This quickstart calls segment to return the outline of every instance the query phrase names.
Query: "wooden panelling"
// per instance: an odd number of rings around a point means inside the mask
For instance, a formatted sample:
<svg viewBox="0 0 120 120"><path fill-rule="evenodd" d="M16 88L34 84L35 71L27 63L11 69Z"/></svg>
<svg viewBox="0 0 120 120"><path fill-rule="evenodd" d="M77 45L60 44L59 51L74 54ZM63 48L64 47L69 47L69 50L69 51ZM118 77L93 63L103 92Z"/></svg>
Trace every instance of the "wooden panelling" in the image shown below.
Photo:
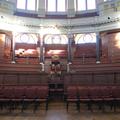
<svg viewBox="0 0 120 120"><path fill-rule="evenodd" d="M94 43L84 43L86 44L82 44L76 45L75 58L79 57L81 58L85 57L83 58L92 58L96 57L96 44Z"/></svg>
<svg viewBox="0 0 120 120"><path fill-rule="evenodd" d="M75 72L82 73L91 73L89 72L94 73L98 73L96 72L101 73L107 72L105 73L111 72L115 72L120 71L120 63L116 64L96 64L92 65L94 64L85 65L81 65L77 64L78 65L71 64L70 66L70 70Z"/></svg>
<svg viewBox="0 0 120 120"><path fill-rule="evenodd" d="M41 65L39 64L40 65L35 65L31 64L33 65L27 64L0 64L0 73L7 73L5 72L11 73L9 72L18 73L40 73L41 69Z"/></svg>
<svg viewBox="0 0 120 120"><path fill-rule="evenodd" d="M116 75L115 73L116 77L115 75L116 83L120 83L120 73L116 73Z"/></svg>
<svg viewBox="0 0 120 120"><path fill-rule="evenodd" d="M14 84L18 82L18 80L17 76L18 78L17 74L4 74L4 76L3 83L6 84Z"/></svg>
<svg viewBox="0 0 120 120"><path fill-rule="evenodd" d="M76 70L77 68L77 71L72 71L69 73L68 73L64 71L61 78L61 82L65 84L65 86L69 84L107 84L120 83L120 64L98 64L94 65L81 65L74 68ZM51 82L50 74L48 73L42 72L41 73L39 67L41 66L33 65L29 65L11 64L0 64L0 84L16 84L21 85L28 84L26 85L35 84L48 84L48 82ZM58 82L57 78L55 77L53 81L56 83Z"/></svg>
<svg viewBox="0 0 120 120"><path fill-rule="evenodd" d="M37 57L16 57L15 60L16 58L16 63L23 64L39 64L39 58Z"/></svg>
<svg viewBox="0 0 120 120"><path fill-rule="evenodd" d="M97 84L105 84L114 83L114 74L110 73L112 74L105 73L107 74L102 73L100 74L94 74L94 83Z"/></svg>
<svg viewBox="0 0 120 120"><path fill-rule="evenodd" d="M72 79L71 77L72 81L71 79L72 83L76 84L74 83L79 84L83 84L88 83L86 84L92 83L92 74L80 74L76 75L72 75Z"/></svg>
<svg viewBox="0 0 120 120"><path fill-rule="evenodd" d="M71 74L66 74L64 77L64 84L70 84L72 79L71 78Z"/></svg>
<svg viewBox="0 0 120 120"><path fill-rule="evenodd" d="M4 76L4 74L0 74L0 84L3 84Z"/></svg>
<svg viewBox="0 0 120 120"><path fill-rule="evenodd" d="M23 75L19 74L18 84L22 85L23 84L27 84L27 74L21 74Z"/></svg>
<svg viewBox="0 0 120 120"><path fill-rule="evenodd" d="M106 32L101 34L102 46L101 45L102 49L101 48L102 52L101 61L103 63L120 63L120 47L119 43L120 39L119 41L120 32L107 32L109 33Z"/></svg>
<svg viewBox="0 0 120 120"><path fill-rule="evenodd" d="M29 49L36 49L37 45L38 44L33 44L21 43L16 43L15 45L16 51L17 49L21 49L21 48L26 50Z"/></svg>
<svg viewBox="0 0 120 120"><path fill-rule="evenodd" d="M60 52L59 55L60 57L67 58L67 45L57 44L52 44L54 45L49 44L47 45L45 45L45 57L50 58L52 58L50 57L56 53L53 54L53 53L48 54L49 51L52 50L64 50Z"/></svg>

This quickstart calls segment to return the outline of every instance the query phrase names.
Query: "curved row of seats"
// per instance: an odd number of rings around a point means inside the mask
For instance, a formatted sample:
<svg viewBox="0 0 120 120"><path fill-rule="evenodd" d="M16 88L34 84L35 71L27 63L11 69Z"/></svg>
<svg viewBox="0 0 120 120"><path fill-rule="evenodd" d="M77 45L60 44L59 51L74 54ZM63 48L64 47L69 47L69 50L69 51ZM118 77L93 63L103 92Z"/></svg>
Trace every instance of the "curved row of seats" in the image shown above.
<svg viewBox="0 0 120 120"><path fill-rule="evenodd" d="M78 111L80 111L80 107L81 103L86 103L88 107L88 109L92 110L92 106L93 104L97 104L99 108L100 109L104 110L105 106L104 108L105 105L110 105L110 108L114 107L114 111L116 111L116 106L117 108L119 101L120 103L120 85L108 85L110 86L106 85L80 85L76 86L68 86L67 88L66 95L67 109L68 111L69 103L72 102L76 103L76 107Z"/></svg>
<svg viewBox="0 0 120 120"><path fill-rule="evenodd" d="M0 86L0 106L2 110L4 106L5 107L8 106L10 111L15 108L19 105L23 106L22 107L21 109L22 113L23 111L27 106L28 103L33 104L34 104L34 112L36 111L39 106L39 105L41 102L45 102L46 104L46 110L48 110L48 96L49 92L48 87L47 85L39 86L40 85L27 86L23 85L25 86L10 85L6 85L4 86Z"/></svg>
<svg viewBox="0 0 120 120"><path fill-rule="evenodd" d="M66 94L67 110L71 102L72 102L76 103L76 107L78 111L80 111L81 105L81 103L83 103L87 104L88 108L88 109L92 110L92 105L94 104L98 105L99 109L100 109L104 110L105 106L104 108L105 105L109 105L111 109L114 108L114 112L115 111L120 101L120 85L68 85L66 90ZM44 102L46 110L48 110L49 94L49 89L48 85L32 85L28 86L24 85L3 85L5 86L0 86L0 108L3 109L3 107L8 107L10 111L13 109L15 109L19 104L21 107L21 111L23 112L26 108L28 104L33 104L34 106L33 111L35 112L38 108L39 107L41 102Z"/></svg>

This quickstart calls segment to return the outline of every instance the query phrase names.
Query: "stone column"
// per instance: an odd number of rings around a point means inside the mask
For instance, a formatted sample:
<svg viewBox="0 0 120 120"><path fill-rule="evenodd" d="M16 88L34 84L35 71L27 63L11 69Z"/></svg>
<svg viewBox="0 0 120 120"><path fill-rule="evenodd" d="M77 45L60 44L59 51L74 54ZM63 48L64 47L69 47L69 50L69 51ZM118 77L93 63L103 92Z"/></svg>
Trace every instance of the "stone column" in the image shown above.
<svg viewBox="0 0 120 120"><path fill-rule="evenodd" d="M67 72L70 72L70 66L69 65L71 64L72 60L72 44L73 38L73 34L69 33L71 34L68 34L68 52L67 65Z"/></svg>
<svg viewBox="0 0 120 120"><path fill-rule="evenodd" d="M98 33L96 33L96 63L100 63L100 51L101 53L100 49L101 41L100 34Z"/></svg>
<svg viewBox="0 0 120 120"><path fill-rule="evenodd" d="M5 34L0 33L0 62L4 62L4 52L5 40Z"/></svg>
<svg viewBox="0 0 120 120"><path fill-rule="evenodd" d="M44 38L41 34L40 39L40 63L42 66L42 71L45 71L45 66L44 65L45 61L44 56L44 49L45 51L44 44Z"/></svg>
<svg viewBox="0 0 120 120"><path fill-rule="evenodd" d="M68 34L68 63L71 63L72 61L72 47L73 35L72 34Z"/></svg>
<svg viewBox="0 0 120 120"><path fill-rule="evenodd" d="M15 63L15 34L13 32L12 37L13 35L12 40L12 50L11 48L12 52L12 59L11 63Z"/></svg>
<svg viewBox="0 0 120 120"><path fill-rule="evenodd" d="M39 61L40 63L40 35L38 33L38 38L37 45L37 49Z"/></svg>

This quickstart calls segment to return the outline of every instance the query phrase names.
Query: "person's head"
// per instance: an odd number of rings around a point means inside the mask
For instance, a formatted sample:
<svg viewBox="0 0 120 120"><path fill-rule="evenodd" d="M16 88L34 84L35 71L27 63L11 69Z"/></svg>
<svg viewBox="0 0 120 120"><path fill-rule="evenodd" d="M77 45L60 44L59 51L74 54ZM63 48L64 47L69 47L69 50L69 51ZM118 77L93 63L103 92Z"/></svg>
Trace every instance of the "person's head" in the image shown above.
<svg viewBox="0 0 120 120"><path fill-rule="evenodd" d="M59 60L59 56L57 55L53 55L52 58L53 62L55 60Z"/></svg>

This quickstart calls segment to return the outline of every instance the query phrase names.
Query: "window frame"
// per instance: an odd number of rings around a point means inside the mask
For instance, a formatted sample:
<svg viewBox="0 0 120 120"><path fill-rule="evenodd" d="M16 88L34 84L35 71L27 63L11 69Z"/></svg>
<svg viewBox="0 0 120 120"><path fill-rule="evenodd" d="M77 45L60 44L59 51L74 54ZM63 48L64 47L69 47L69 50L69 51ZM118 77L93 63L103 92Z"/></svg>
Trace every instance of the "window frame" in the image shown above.
<svg viewBox="0 0 120 120"><path fill-rule="evenodd" d="M66 13L67 9L67 0L64 0L65 4L65 11L58 11L58 0L54 0L56 1L55 7L55 11L48 11L48 0L46 0L46 6L45 6L47 14L48 13Z"/></svg>
<svg viewBox="0 0 120 120"><path fill-rule="evenodd" d="M36 34L32 33L17 33L15 37L15 43L19 43L22 44L20 43L25 44L37 44L38 38ZM25 37L27 37L27 40L24 41ZM31 43L31 41L32 41L32 42Z"/></svg>
<svg viewBox="0 0 120 120"><path fill-rule="evenodd" d="M58 44L62 45L67 45L68 44L68 40L67 35L58 35L60 34L53 35L55 34L51 35L48 34L44 39L44 44L49 45L54 45ZM55 40L56 36L57 37L60 38L58 40L60 41L57 43ZM64 42L63 44L63 40L64 38Z"/></svg>
<svg viewBox="0 0 120 120"><path fill-rule="evenodd" d="M18 8L17 8L18 10L23 11L37 11L38 10L38 6L39 0L35 0L35 4L34 8L36 9L32 10L28 9L28 6L27 8L29 0L25 0L25 6L24 4L25 8L26 9ZM18 0L17 0L16 5L17 6Z"/></svg>
<svg viewBox="0 0 120 120"><path fill-rule="evenodd" d="M75 35L75 39L73 40L75 40L75 44L78 45L83 44L96 43L97 41L97 37L96 33L79 33ZM91 36L89 37L94 38L91 42L91 40L86 40L84 39L88 37L86 36ZM94 39L95 39L95 40L94 41Z"/></svg>
<svg viewBox="0 0 120 120"><path fill-rule="evenodd" d="M95 9L88 9L88 0L85 0L85 8L87 9L83 10L78 10L79 6L78 5L78 0L76 0L74 1L75 5L75 11L78 12L93 11L96 10L97 7L96 2L97 4L96 0L95 1Z"/></svg>

